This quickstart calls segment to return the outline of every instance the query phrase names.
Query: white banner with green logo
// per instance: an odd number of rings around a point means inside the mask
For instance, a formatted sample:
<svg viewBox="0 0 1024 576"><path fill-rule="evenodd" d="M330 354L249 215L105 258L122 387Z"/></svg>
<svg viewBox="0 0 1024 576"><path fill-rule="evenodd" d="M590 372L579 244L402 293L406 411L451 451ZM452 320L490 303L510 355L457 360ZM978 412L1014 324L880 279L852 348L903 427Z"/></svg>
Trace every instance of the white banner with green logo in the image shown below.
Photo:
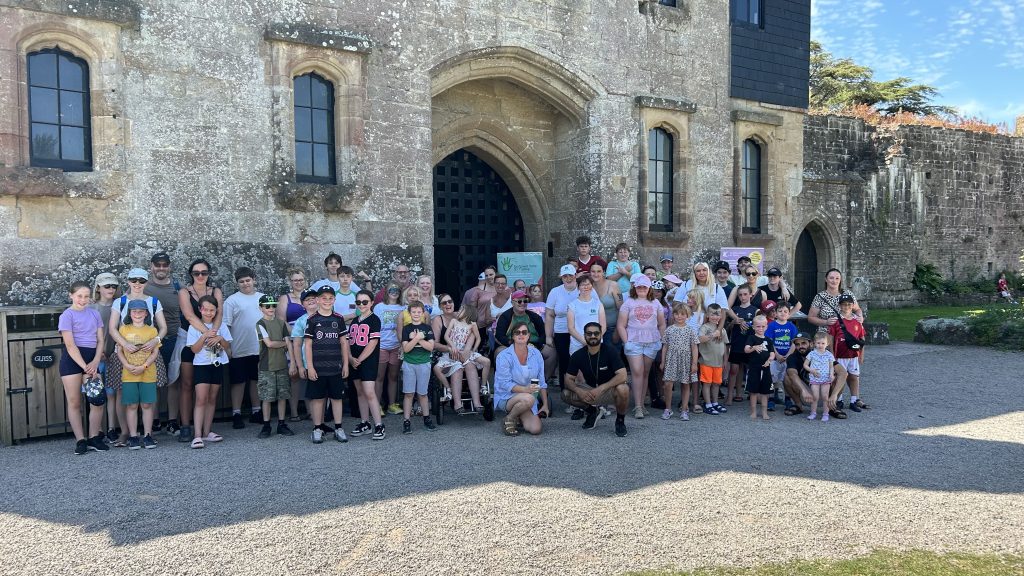
<svg viewBox="0 0 1024 576"><path fill-rule="evenodd" d="M541 252L515 252L511 253L497 253L498 267L498 272L507 276L510 287L516 280L521 279L528 285L540 283L543 276L543 257Z"/></svg>

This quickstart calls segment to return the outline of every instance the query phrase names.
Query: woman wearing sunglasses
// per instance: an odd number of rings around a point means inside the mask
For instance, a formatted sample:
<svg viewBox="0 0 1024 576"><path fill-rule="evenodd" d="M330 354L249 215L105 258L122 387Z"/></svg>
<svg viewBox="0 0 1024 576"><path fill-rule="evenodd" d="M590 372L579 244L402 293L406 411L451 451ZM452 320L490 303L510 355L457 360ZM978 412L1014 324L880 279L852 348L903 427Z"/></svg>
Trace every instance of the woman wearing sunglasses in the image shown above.
<svg viewBox="0 0 1024 576"><path fill-rule="evenodd" d="M98 275L95 280L91 307L99 312L104 326L108 326L114 301L120 296L119 284L115 275L107 271ZM108 423L108 431L106 436L109 442L115 442L121 433L115 402L116 397L115 390L108 385L106 389L108 397L106 408ZM101 359L98 369L99 374L107 381L105 368L107 360L112 357L117 357L114 351L115 341L111 338L105 338L104 343L104 349L100 351Z"/></svg>
<svg viewBox="0 0 1024 576"><path fill-rule="evenodd" d="M759 309L762 300L763 302L767 297L763 290L758 286L760 274L756 267L750 265L745 268L742 271L746 281L744 285L748 286L751 294L751 305ZM729 310L735 305L737 298L737 290L733 290L729 295L728 304Z"/></svg>
<svg viewBox="0 0 1024 576"><path fill-rule="evenodd" d="M107 324L109 337L128 355L143 350L149 352L159 347L162 339L166 334L167 328L162 306L157 298L145 295L144 290L149 278L148 272L140 268L133 268L128 273L128 289L125 294L112 302L110 317ZM119 330L122 324L131 324L127 303L133 300L141 300L145 302L150 317L154 320L153 324L157 329L157 336L149 341L141 343L128 342ZM117 394L116 408L119 422L127 422L126 410L121 401L121 385L122 363L116 353L107 358L106 369L106 387L115 389ZM167 384L167 372L161 356L157 355L158 384L162 386ZM128 438L127 430L123 429L115 443L115 447L126 447Z"/></svg>
<svg viewBox="0 0 1024 576"><path fill-rule="evenodd" d="M210 281L212 266L204 259L197 259L190 264L188 272L189 276L189 285L178 293L181 318L179 333L179 340L183 341L187 340L187 330L191 325L211 342L215 342L222 320L223 294L220 288L213 286ZM194 352L187 346L181 351L180 386L180 397L179 406L181 421L181 430L179 434L179 442L190 442L193 437L192 423L194 404ZM201 318L199 299L205 296L212 296L217 302L217 309L210 330L206 327Z"/></svg>
<svg viewBox="0 0 1024 576"><path fill-rule="evenodd" d="M542 427L541 418L546 418L550 413L548 401L547 386L544 375L544 359L536 347L530 345L530 329L525 322L518 321L514 323L511 330L512 338L512 345L499 354L496 361L494 403L495 409L505 411L507 415L504 420L504 434L511 436L519 435L518 425L531 434L536 435L541 433Z"/></svg>

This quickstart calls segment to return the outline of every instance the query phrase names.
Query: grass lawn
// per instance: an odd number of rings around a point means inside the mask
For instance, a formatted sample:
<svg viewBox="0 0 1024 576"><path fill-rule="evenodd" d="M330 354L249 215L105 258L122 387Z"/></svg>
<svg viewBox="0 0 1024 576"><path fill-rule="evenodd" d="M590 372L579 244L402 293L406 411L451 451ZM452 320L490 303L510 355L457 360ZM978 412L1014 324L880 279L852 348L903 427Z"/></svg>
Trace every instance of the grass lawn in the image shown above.
<svg viewBox="0 0 1024 576"><path fill-rule="evenodd" d="M903 552L877 551L869 555L853 559L833 561L798 561L747 568L720 568L702 569L690 572L652 571L637 573L637 576L840 576L997 576L1024 574L1024 556L963 554L957 553L943 554L921 551Z"/></svg>
<svg viewBox="0 0 1024 576"><path fill-rule="evenodd" d="M930 306L894 309L870 309L868 315L869 321L885 322L889 324L889 331L890 339L900 341L913 341L917 321L927 316L935 316L949 318L959 317L971 313L979 313L983 311L983 307L976 305L974 306Z"/></svg>

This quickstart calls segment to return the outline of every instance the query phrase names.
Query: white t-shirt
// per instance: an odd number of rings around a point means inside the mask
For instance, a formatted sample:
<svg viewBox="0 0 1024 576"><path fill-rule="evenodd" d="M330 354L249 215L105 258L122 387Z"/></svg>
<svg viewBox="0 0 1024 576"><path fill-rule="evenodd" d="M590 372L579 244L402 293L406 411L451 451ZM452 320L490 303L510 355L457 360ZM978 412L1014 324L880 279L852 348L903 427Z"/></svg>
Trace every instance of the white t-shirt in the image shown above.
<svg viewBox="0 0 1024 576"><path fill-rule="evenodd" d="M212 365L214 360L218 360L221 364L225 364L229 362L229 358L226 351L222 350L216 357L204 346L200 351L196 353L193 361L193 365ZM201 334L195 327L189 326L186 339L185 346L191 346L200 340ZM232 337L230 332L223 323L218 330L217 334L227 341L231 343ZM212 328L212 324L203 324L208 328Z"/></svg>
<svg viewBox="0 0 1024 576"><path fill-rule="evenodd" d="M581 335L583 334L585 325L592 322L600 322L600 309L603 309L603 305L599 298L592 294L589 301L584 302L578 298L569 303L568 308L572 310L574 314L574 330ZM570 355L583 348L584 344L579 342L574 337L570 341Z"/></svg>
<svg viewBox="0 0 1024 576"><path fill-rule="evenodd" d="M228 327L233 338L232 353L234 357L259 355L259 342L256 336L255 328L257 323L263 316L259 306L259 299L264 295L258 291L248 295L236 291L224 301L223 325Z"/></svg>
<svg viewBox="0 0 1024 576"><path fill-rule="evenodd" d="M703 286L700 287L703 292L704 300L704 310L711 304L717 304L724 309L728 307L728 299L723 288L715 282L711 280L711 285L707 287ZM677 289L673 301L686 303L687 299L687 294L696 286L695 280L691 279L684 282L682 286Z"/></svg>
<svg viewBox="0 0 1024 576"><path fill-rule="evenodd" d="M567 290L564 285L560 285L550 290L546 303L546 309L554 310L555 316L553 330L554 333L568 333L568 326L566 316L569 303L578 298L578 288L571 291Z"/></svg>
<svg viewBox="0 0 1024 576"><path fill-rule="evenodd" d="M729 277L730 281L737 287L747 283L747 279L743 276L734 274ZM759 274L756 284L759 287L767 285L769 281L768 280L767 276L763 274Z"/></svg>

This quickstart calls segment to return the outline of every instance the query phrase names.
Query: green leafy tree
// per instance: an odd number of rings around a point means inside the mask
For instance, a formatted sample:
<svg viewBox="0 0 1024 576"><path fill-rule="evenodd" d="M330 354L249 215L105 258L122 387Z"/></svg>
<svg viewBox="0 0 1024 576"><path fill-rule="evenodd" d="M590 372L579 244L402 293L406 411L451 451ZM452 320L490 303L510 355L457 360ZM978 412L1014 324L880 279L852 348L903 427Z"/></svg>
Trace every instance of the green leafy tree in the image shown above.
<svg viewBox="0 0 1024 576"><path fill-rule="evenodd" d="M812 40L810 44L810 73L809 86L811 107L835 110L862 105L870 106L884 114L895 114L901 111L912 114L931 115L941 114L950 115L957 114L954 108L932 104L932 100L939 92L933 87L922 84L913 84L910 78L900 77L886 81L876 81L871 68L856 63L848 58L837 58L825 50L819 42Z"/></svg>

